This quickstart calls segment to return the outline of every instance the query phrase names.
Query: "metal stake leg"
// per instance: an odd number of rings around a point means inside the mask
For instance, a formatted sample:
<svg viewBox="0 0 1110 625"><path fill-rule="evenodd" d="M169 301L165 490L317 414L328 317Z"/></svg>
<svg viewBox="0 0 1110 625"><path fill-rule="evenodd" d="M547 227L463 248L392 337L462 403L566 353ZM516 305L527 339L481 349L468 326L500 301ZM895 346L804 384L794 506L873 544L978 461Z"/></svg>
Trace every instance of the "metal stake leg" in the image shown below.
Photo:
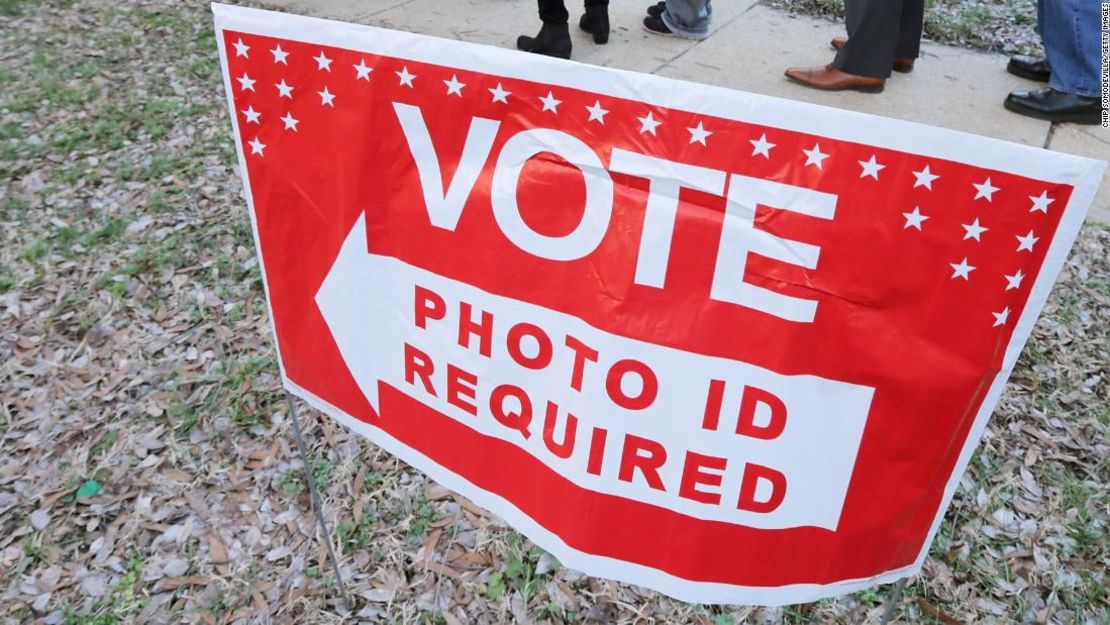
<svg viewBox="0 0 1110 625"><path fill-rule="evenodd" d="M896 583L893 588L885 603L885 607L880 621L880 625L888 625L893 617L896 608L900 602L903 595L904 588L906 584L907 578L903 578Z"/></svg>
<svg viewBox="0 0 1110 625"><path fill-rule="evenodd" d="M298 414L291 394L285 390L286 399L294 428L295 437L305 469L307 482L311 500L320 530L323 535L329 560L335 577L342 607L345 612L351 612L351 604L340 570L337 558L332 545L332 539L323 514L323 509L317 492L311 463L304 443Z"/></svg>

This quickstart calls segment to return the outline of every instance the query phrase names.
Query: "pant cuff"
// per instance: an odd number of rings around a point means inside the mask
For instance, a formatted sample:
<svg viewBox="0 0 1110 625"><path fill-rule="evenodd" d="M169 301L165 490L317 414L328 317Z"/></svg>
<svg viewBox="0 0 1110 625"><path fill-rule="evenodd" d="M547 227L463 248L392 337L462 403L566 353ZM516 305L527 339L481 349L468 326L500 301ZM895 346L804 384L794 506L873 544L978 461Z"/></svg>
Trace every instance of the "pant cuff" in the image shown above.
<svg viewBox="0 0 1110 625"><path fill-rule="evenodd" d="M1049 85L1054 90L1089 98L1101 98L1101 92L1096 85L1089 87L1086 85L1061 84L1054 80L1050 80Z"/></svg>
<svg viewBox="0 0 1110 625"><path fill-rule="evenodd" d="M670 16L669 11L665 11L660 16L665 25L675 34L684 37L695 39L705 39L709 36L708 24L706 24L699 30L692 29L678 25Z"/></svg>

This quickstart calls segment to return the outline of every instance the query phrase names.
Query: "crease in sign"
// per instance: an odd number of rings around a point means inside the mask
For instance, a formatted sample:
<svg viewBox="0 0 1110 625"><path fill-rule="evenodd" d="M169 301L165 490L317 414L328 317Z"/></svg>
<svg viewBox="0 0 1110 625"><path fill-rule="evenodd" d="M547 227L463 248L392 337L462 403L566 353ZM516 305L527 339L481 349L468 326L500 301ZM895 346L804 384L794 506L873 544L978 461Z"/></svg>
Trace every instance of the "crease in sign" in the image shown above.
<svg viewBox="0 0 1110 625"><path fill-rule="evenodd" d="M604 332L573 316L499 296L368 250L365 215L352 228L315 299L346 363L376 411L380 381L483 434L513 443L581 488L648 503L692 517L766 529L810 526L836 530L875 389L809 375L783 375L745 363L666 347Z"/></svg>

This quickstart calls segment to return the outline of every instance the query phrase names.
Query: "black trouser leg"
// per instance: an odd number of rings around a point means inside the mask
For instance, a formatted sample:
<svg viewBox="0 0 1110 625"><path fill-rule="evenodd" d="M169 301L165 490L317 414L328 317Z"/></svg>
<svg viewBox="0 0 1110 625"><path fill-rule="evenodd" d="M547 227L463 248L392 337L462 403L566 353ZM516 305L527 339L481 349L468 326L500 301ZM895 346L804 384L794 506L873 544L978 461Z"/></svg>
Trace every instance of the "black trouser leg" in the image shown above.
<svg viewBox="0 0 1110 625"><path fill-rule="evenodd" d="M539 10L539 15L542 22L553 24L567 24L569 16L565 5L564 0L538 0Z"/></svg>
<svg viewBox="0 0 1110 625"><path fill-rule="evenodd" d="M849 74L887 79L890 75L899 38L899 29L902 19L903 5L913 0L845 0L848 41L837 54L833 64L837 68Z"/></svg>
<svg viewBox="0 0 1110 625"><path fill-rule="evenodd" d="M923 28L924 10L925 0L903 0L899 36L895 51L895 58L904 59L914 59L919 56L921 39Z"/></svg>
<svg viewBox="0 0 1110 625"><path fill-rule="evenodd" d="M541 21L546 23L561 24L568 22L569 17L564 0L539 0L539 12ZM607 7L610 0L584 0L584 8L588 10L597 7Z"/></svg>

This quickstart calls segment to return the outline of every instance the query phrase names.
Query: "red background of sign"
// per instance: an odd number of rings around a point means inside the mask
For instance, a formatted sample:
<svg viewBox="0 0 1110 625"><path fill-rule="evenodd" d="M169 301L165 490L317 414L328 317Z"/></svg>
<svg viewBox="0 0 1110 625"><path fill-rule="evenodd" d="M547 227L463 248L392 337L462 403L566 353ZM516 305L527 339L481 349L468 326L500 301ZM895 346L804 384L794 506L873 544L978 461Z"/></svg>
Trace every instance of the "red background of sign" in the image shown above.
<svg viewBox="0 0 1110 625"><path fill-rule="evenodd" d="M922 546L955 462L1033 283L1072 189L942 160L659 107L577 90L283 40L288 65L272 62L273 39L228 31L225 42L280 352L289 379L357 418L373 424L481 488L500 494L577 550L644 564L686 579L764 586L868 577L912 563ZM700 353L740 360L786 374L810 374L877 388L838 529L762 530L691 518L654 506L580 489L513 444L487 437L385 386L377 418L349 374L313 299L354 221L365 211L372 250L495 293L572 314L608 332ZM724 198L683 189L665 289L632 284L647 194L647 181L614 174L617 191L610 230L597 251L578 261L558 263L531 256L508 242L493 220L488 195L492 166L501 145L518 130L536 127L558 128L590 143L605 164L613 147L838 194L836 217L832 222L760 206L757 228L823 247L816 271L751 256L746 280L786 293L820 301L814 324L795 323L708 298L724 212ZM393 110L393 101L421 106L448 183L474 115L503 121L490 159L454 232L430 227L414 163ZM553 157L530 162L518 193L526 221L539 231L556 236L573 228L582 209L583 183L578 171ZM802 151L817 144L829 157L820 169L806 165ZM884 165L879 180L861 177L860 162L874 156ZM991 202L976 200L973 185L989 177L997 188ZM915 186L913 173L928 165L939 176L930 189ZM765 134L774 145L770 159L752 155L751 141ZM929 216L921 231L906 227L902 214L917 208ZM989 229L979 240L965 239L963 225L978 217ZM950 265L966 257L975 268L969 280L953 279ZM650 110L661 123L656 136L641 134L638 120ZM604 124L588 122L585 108L599 99L608 112ZM1047 213L1030 211L1030 198L1046 191L1055 200ZM688 130L700 121L712 133L705 146L690 142ZM1039 239L1032 252L1016 252L1016 237L1032 230ZM551 90L561 102L558 115L542 110L539 99ZM447 95L444 82L454 75L466 85L461 98ZM1020 288L1007 291L1004 276L1020 269L1027 275ZM508 104L492 102L488 90L499 83L511 93ZM370 81L358 80L352 67L363 59L373 70ZM404 67L417 76L412 89L400 85L395 72ZM292 99L278 97L274 85L283 79L295 87ZM278 118L290 111L300 122L296 132L285 129ZM322 50L332 60L330 71L319 70L312 58ZM333 107L322 106L317 92L325 86L336 96ZM1006 325L992 328L994 311L1011 308ZM702 395L693 394L689 419L700 419ZM259 124L248 123L241 111L250 106L261 115ZM256 81L252 92L234 80L245 72ZM266 145L263 155L253 155L247 143L256 138ZM251 46L247 58L235 54L234 41Z"/></svg>

